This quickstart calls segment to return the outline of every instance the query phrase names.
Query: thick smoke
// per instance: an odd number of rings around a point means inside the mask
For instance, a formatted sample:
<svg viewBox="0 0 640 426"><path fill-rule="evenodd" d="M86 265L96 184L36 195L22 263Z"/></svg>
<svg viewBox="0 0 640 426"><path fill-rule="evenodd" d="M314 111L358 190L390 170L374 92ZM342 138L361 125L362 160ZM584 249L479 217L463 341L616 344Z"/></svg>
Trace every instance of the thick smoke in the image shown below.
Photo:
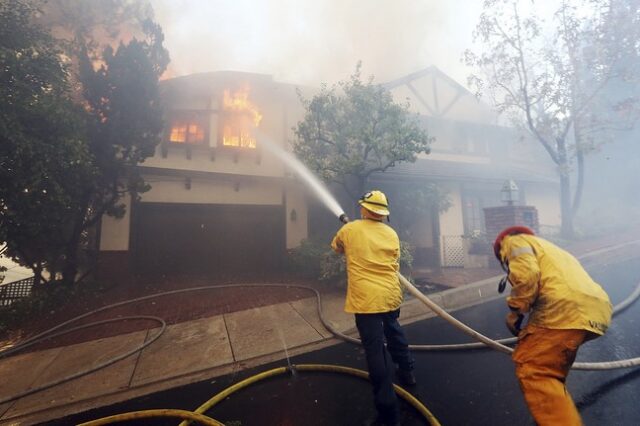
<svg viewBox="0 0 640 426"><path fill-rule="evenodd" d="M481 7L481 2L465 2L461 0L448 2L356 0L350 1L330 0L314 2L290 0L184 1L152 0L156 18L163 27L172 59L168 76L175 76L219 70L236 70L271 74L278 80L317 86L319 82L334 82L344 78L353 72L358 61L363 60L363 75L375 75L377 82L394 79L434 64L460 82L465 82L468 71L460 62L462 51L471 43L471 34Z"/></svg>

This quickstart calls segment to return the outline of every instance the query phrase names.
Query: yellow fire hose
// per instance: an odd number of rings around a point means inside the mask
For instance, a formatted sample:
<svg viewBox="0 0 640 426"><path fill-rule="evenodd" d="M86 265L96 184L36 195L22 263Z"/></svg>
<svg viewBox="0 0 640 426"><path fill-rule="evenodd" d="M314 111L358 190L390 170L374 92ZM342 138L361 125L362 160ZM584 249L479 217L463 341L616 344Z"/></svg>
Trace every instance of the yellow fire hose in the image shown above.
<svg viewBox="0 0 640 426"><path fill-rule="evenodd" d="M320 293L313 288L299 285L279 284L234 284L212 287L206 286L175 290L151 295L116 303L91 311L62 323L31 338L14 347L0 351L0 358L4 357L24 349L45 339L64 334L77 330L114 321L138 319L152 320L161 323L161 330L142 345L126 353L91 368L43 385L0 400L0 405L60 384L103 368L140 351L160 337L166 327L164 321L160 318L148 316L141 316L118 318L87 324L62 331L58 330L90 315L109 309L158 297L188 292L217 290L227 288L268 286L272 287L301 288L314 292L317 300L317 310L321 321L325 327L337 337L355 343L360 343L358 339L347 336L334 329L323 317ZM423 294L400 274L399 279L409 292L444 319L474 338L480 342L449 345L410 345L411 350L450 350L469 349L480 346L487 346L504 353L510 353L512 349L500 343L510 343L516 339L502 339L495 341L479 333L457 320ZM640 357L606 362L589 363L578 362L573 365L573 369L590 370L603 370L635 367L640 365ZM623 310L640 297L640 282L634 290L625 300L614 307L614 315ZM168 412L175 413L172 417L180 417L181 410L167 410ZM146 417L151 417L164 410L152 410ZM401 392L407 392L398 387L395 391L409 401ZM336 369L347 368L338 366L329 366ZM433 416L422 413L428 419ZM234 386L225 391L231 393L236 389L229 392Z"/></svg>
<svg viewBox="0 0 640 426"><path fill-rule="evenodd" d="M105 425L120 422L148 418L168 417L185 419L209 426L224 426L224 424L204 415L185 410L173 409L153 409L151 410L146 410L130 412L106 417L80 424L79 426L87 425L96 426Z"/></svg>
<svg viewBox="0 0 640 426"><path fill-rule="evenodd" d="M358 369L336 365L314 364L301 364L288 367L281 367L262 372L234 384L214 396L192 412L184 410L170 409L146 410L119 414L83 423L78 426L97 426L143 418L156 417L176 417L184 419L179 426L188 426L193 420L202 424L218 426L223 424L203 414L232 394L257 382L282 374L307 371L341 373L347 374L368 380L369 376L367 372ZM417 410L431 426L440 426L439 422L431 412L416 398L400 386L394 384L395 392Z"/></svg>

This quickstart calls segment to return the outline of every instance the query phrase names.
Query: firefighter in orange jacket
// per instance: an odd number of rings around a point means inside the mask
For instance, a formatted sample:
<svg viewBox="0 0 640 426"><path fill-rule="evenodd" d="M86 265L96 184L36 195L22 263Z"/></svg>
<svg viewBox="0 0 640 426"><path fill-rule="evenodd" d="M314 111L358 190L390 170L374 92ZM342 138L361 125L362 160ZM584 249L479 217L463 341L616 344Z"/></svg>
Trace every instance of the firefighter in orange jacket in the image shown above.
<svg viewBox="0 0 640 426"><path fill-rule="evenodd" d="M376 190L364 194L359 201L362 219L347 223L338 231L331 244L336 252L345 254L347 266L348 284L345 305L346 312L355 314L356 325L365 351L370 378L373 388L374 402L378 412L378 419L372 424L389 425L399 424L399 414L392 380L394 363L398 364L398 377L403 384L412 386L416 383L412 371L414 362L409 352L406 337L398 322L403 293L398 277L400 245L398 235L391 227L382 222L389 214L388 203L385 194Z"/></svg>
<svg viewBox="0 0 640 426"><path fill-rule="evenodd" d="M607 294L586 272L575 257L553 244L536 236L531 229L521 226L515 226L506 229L499 234L494 243L494 253L508 274L507 278L512 287L507 303L510 310L506 320L508 329L518 337L518 343L512 357L523 394L530 411L538 425L582 425L581 418L565 386L565 380L574 361L580 345L605 333L611 322L612 307ZM527 326L521 329L525 313L529 315Z"/></svg>

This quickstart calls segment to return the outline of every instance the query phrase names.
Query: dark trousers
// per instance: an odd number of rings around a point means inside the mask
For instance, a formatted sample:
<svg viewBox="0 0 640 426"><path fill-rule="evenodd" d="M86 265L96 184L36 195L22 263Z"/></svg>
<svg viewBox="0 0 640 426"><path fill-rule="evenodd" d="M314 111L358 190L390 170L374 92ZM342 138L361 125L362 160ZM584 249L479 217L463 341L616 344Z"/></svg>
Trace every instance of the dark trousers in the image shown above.
<svg viewBox="0 0 640 426"><path fill-rule="evenodd" d="M398 322L400 309L390 312L370 314L355 314L355 321L365 351L370 379L373 387L374 402L380 416L385 421L391 423L397 422L399 416L396 397L393 387L394 362L400 369L408 371L413 370L413 360L409 352L407 340ZM385 338L387 344L385 349Z"/></svg>

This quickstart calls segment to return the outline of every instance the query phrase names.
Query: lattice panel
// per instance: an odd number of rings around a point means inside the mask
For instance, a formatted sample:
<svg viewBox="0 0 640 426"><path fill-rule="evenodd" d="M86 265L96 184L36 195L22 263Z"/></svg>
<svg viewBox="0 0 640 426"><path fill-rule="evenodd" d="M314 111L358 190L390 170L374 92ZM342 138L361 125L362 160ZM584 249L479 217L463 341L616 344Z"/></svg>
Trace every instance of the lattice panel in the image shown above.
<svg viewBox="0 0 640 426"><path fill-rule="evenodd" d="M29 278L13 282L0 286L0 306L6 306L10 305L14 301L29 296L31 293L34 282L34 277Z"/></svg>
<svg viewBox="0 0 640 426"><path fill-rule="evenodd" d="M442 236L443 244L443 267L463 267L465 263L465 256L466 256L463 237L460 235L448 235Z"/></svg>

